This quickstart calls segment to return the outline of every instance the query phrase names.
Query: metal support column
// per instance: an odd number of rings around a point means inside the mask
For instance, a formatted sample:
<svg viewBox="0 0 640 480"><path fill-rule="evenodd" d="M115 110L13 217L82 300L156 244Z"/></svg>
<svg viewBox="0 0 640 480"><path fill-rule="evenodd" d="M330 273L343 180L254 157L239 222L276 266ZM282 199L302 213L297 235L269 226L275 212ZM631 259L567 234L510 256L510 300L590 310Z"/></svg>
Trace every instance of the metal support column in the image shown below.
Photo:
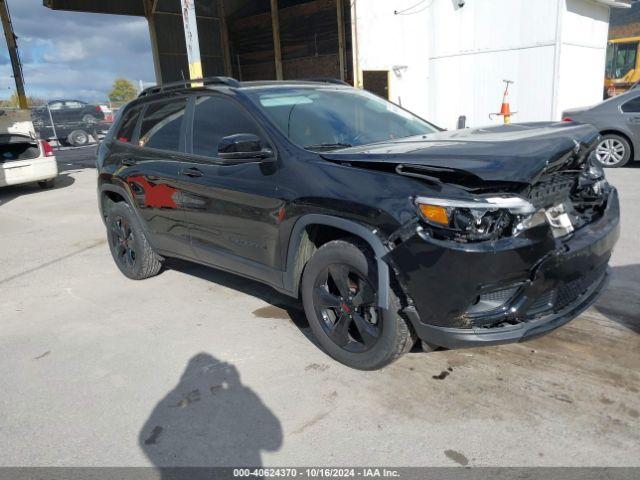
<svg viewBox="0 0 640 480"><path fill-rule="evenodd" d="M220 24L221 43L224 65L225 75L229 76L233 76L231 64L231 57L229 41L228 28L224 6L224 0L218 0L218 9Z"/></svg>
<svg viewBox="0 0 640 480"><path fill-rule="evenodd" d="M157 0L145 0L144 4L146 20L147 19L151 44L152 55L154 64L154 71L156 79L156 83L159 85L163 83L162 72L158 47L156 26L155 19L155 11Z"/></svg>
<svg viewBox="0 0 640 480"><path fill-rule="evenodd" d="M344 19L344 15L343 4L342 0L336 0L337 16L338 38L339 63L340 75L340 79L344 81L345 79L345 40Z"/></svg>
<svg viewBox="0 0 640 480"><path fill-rule="evenodd" d="M280 35L280 31L278 9L278 0L271 0L271 12L273 36L276 79L281 81L283 78L283 74L281 50Z"/></svg>
<svg viewBox="0 0 640 480"><path fill-rule="evenodd" d="M200 53L198 31L195 7L195 0L181 0L183 22L184 28L186 47L189 66L189 79L198 79L203 77L203 73Z"/></svg>
<svg viewBox="0 0 640 480"><path fill-rule="evenodd" d="M21 109L27 109L28 107L25 91L21 64L16 40L17 38L14 33L6 0L0 0L0 17L2 24L12 66L16 89L19 105Z"/></svg>

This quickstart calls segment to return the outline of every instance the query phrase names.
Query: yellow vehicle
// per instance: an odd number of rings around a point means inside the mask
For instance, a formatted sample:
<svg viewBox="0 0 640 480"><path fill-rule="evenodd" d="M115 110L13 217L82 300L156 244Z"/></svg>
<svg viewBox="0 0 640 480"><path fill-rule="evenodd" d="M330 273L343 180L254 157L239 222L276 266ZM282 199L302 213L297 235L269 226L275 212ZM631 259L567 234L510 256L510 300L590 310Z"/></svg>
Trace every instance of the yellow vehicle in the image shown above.
<svg viewBox="0 0 640 480"><path fill-rule="evenodd" d="M606 98L623 93L640 80L640 55L638 55L638 49L640 41L640 36L611 40L608 44L606 56L605 86L604 91Z"/></svg>

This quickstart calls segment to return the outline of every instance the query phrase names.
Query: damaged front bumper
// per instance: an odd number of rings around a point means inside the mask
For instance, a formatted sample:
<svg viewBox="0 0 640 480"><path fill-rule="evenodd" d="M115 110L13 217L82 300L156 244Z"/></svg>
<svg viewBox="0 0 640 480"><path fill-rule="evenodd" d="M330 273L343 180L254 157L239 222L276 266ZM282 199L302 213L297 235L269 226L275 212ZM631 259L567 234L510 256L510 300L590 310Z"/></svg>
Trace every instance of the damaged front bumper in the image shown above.
<svg viewBox="0 0 640 480"><path fill-rule="evenodd" d="M612 188L602 217L563 238L554 239L548 230L541 227L527 236L474 244L463 244L433 239L420 229L389 253L389 261L396 271L399 283L410 301L405 311L419 337L426 342L448 348L506 343L521 341L544 334L570 321L594 303L606 286L608 279L608 261L619 236L619 202L616 190Z"/></svg>

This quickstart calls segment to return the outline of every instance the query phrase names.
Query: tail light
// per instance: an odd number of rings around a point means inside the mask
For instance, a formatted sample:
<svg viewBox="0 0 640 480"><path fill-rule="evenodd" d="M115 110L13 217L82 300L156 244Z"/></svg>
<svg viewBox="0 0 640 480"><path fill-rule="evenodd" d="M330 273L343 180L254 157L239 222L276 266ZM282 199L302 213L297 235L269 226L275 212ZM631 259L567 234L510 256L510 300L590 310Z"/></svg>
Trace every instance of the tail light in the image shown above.
<svg viewBox="0 0 640 480"><path fill-rule="evenodd" d="M40 141L40 142L44 156L49 157L54 156L54 154L53 150L51 146L47 141L43 140Z"/></svg>
<svg viewBox="0 0 640 480"><path fill-rule="evenodd" d="M573 119L569 117L565 117L561 120L564 122L573 122Z"/></svg>
<svg viewBox="0 0 640 480"><path fill-rule="evenodd" d="M95 106L95 111L98 112L102 112L102 108L101 110L100 106Z"/></svg>

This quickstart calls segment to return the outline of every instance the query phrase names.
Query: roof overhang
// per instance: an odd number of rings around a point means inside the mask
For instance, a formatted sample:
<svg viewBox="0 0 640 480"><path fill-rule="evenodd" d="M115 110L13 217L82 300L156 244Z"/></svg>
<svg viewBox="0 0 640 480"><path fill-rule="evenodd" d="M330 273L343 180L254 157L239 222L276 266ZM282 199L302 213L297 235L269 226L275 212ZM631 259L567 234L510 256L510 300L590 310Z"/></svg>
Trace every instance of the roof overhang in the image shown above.
<svg viewBox="0 0 640 480"><path fill-rule="evenodd" d="M43 0L44 6L54 10L60 10L81 12L124 15L145 16L144 0Z"/></svg>

